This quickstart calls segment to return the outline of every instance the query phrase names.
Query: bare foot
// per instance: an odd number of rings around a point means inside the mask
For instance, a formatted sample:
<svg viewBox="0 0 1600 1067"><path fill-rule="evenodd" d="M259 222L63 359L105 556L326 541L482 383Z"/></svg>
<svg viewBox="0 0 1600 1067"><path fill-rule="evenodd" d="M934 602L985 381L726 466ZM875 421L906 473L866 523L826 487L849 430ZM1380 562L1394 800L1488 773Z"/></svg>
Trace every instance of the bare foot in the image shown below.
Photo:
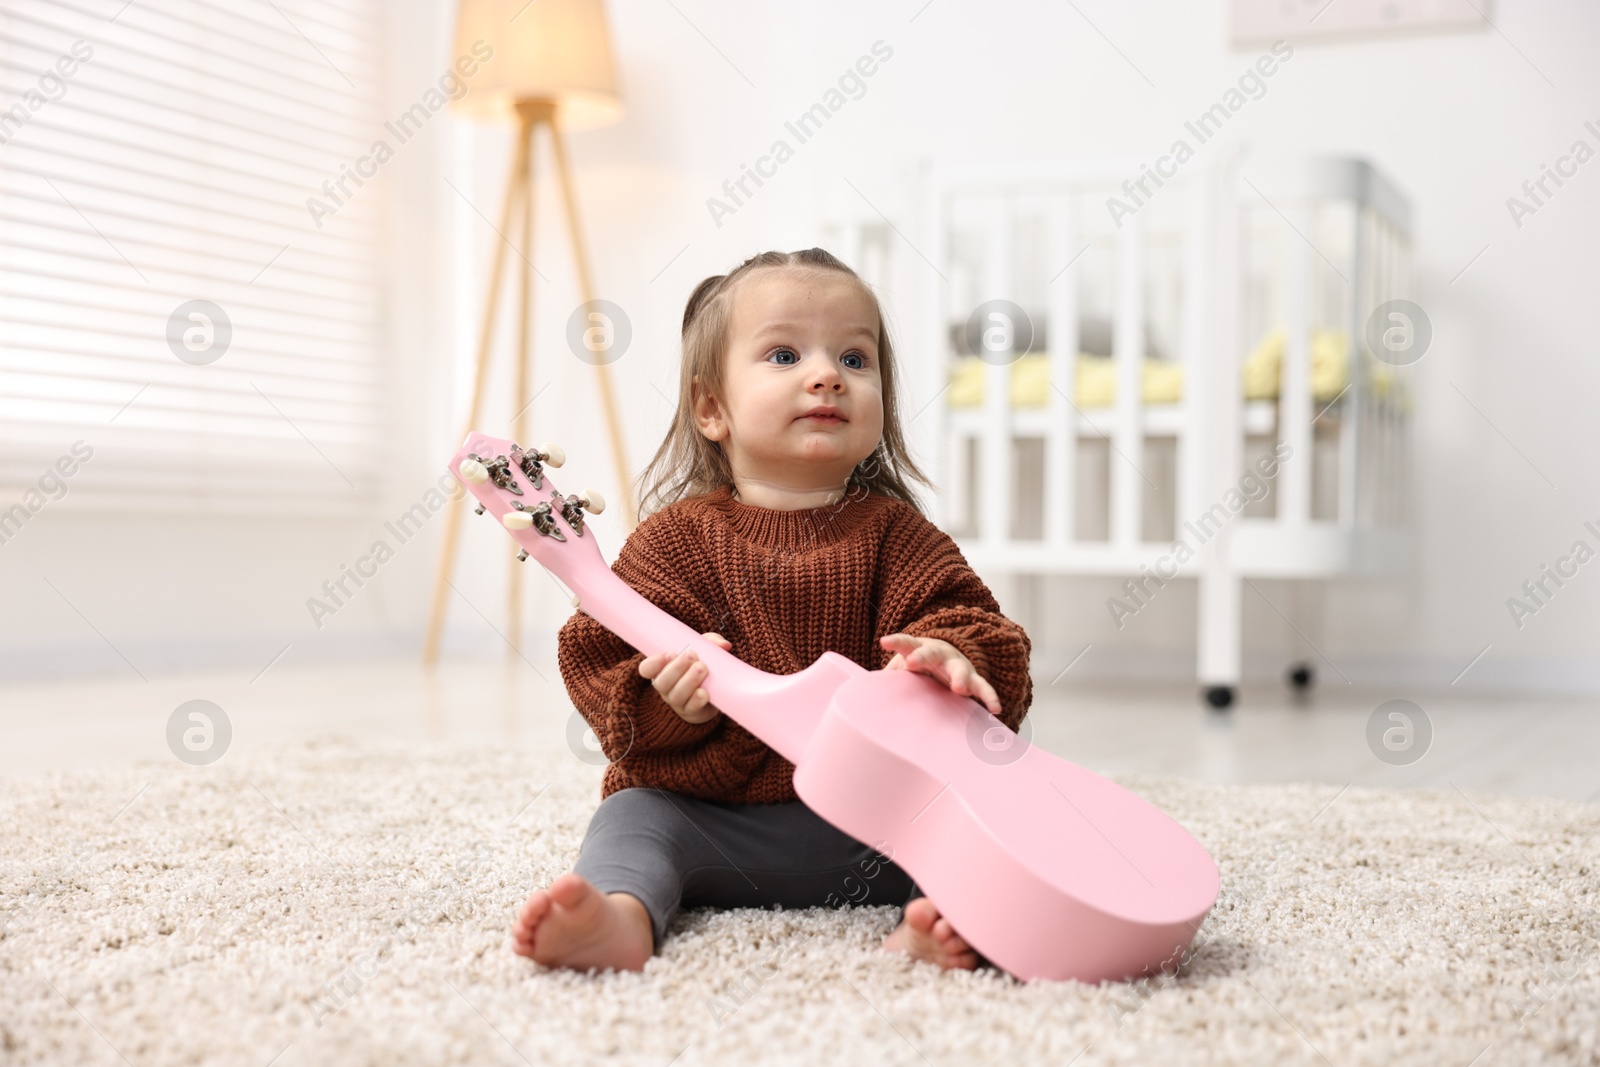
<svg viewBox="0 0 1600 1067"><path fill-rule="evenodd" d="M581 970L614 968L618 970L641 971L653 953L653 929L648 912L637 898L627 893L604 894L577 873L566 872L554 880L548 890L534 891L521 909L511 929L514 951L543 965Z"/></svg>
<svg viewBox="0 0 1600 1067"><path fill-rule="evenodd" d="M905 917L899 926L885 938L882 947L887 950L907 952L913 959L934 963L943 968L975 969L977 961L976 952L957 934L947 919L943 918L929 897L918 897L905 907Z"/></svg>

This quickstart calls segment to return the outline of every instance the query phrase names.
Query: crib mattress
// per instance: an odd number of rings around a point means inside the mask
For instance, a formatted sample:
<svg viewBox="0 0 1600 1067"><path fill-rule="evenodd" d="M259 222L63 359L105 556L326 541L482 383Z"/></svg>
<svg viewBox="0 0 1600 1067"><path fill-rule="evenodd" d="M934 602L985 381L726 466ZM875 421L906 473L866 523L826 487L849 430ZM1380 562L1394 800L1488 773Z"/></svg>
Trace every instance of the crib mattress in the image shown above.
<svg viewBox="0 0 1600 1067"><path fill-rule="evenodd" d="M1343 331L1316 330L1311 339L1311 386L1314 399L1327 403L1341 394L1349 383L1349 343ZM1286 331L1277 328L1264 335L1244 362L1241 384L1245 400L1277 399L1281 386L1281 368L1286 346ZM1080 408L1100 408L1114 406L1116 395L1116 368L1110 356L1079 352L1076 362L1073 403ZM1029 352L1010 365L1011 406L1015 408L1047 407L1051 390L1048 354ZM1172 361L1147 359L1142 366L1142 402L1146 405L1176 404L1183 398L1183 365ZM951 408L975 408L984 405L987 363L977 356L960 358L952 368L948 401ZM1376 362L1369 370L1369 384L1376 397L1388 397L1393 383L1393 367Z"/></svg>

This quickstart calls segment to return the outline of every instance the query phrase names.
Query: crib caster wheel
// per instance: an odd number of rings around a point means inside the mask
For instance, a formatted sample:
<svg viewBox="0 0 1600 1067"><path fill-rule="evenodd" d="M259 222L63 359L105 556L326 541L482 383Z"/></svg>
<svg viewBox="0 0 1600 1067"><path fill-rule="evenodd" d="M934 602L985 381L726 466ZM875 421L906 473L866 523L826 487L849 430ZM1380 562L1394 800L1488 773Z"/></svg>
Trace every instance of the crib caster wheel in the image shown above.
<svg viewBox="0 0 1600 1067"><path fill-rule="evenodd" d="M1302 663L1291 665L1286 677L1289 684L1297 693L1305 693L1311 688L1315 680L1314 668L1308 663Z"/></svg>
<svg viewBox="0 0 1600 1067"><path fill-rule="evenodd" d="M1235 700L1235 687L1227 685L1214 685L1206 688L1204 692L1204 698L1211 709L1218 711L1226 711L1232 706Z"/></svg>
<svg viewBox="0 0 1600 1067"><path fill-rule="evenodd" d="M490 479L486 466L482 463L474 459L469 458L461 461L459 465L459 472L462 478L475 484L484 484Z"/></svg>
<svg viewBox="0 0 1600 1067"><path fill-rule="evenodd" d="M563 449L558 445L551 442L544 442L539 447L539 451L545 455L544 464L556 468L563 467L565 460L565 454Z"/></svg>

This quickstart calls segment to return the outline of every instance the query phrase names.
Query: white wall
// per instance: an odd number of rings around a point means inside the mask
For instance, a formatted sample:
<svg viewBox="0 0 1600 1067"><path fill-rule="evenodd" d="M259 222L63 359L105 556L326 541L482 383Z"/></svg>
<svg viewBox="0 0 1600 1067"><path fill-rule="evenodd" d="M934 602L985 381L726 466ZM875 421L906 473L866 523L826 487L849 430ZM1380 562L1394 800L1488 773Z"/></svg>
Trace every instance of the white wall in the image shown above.
<svg viewBox="0 0 1600 1067"><path fill-rule="evenodd" d="M1521 584L1600 522L1600 478L1589 459L1597 371L1586 294L1596 292L1600 162L1589 164L1518 230L1504 202L1580 137L1600 146L1582 123L1600 119L1599 75L1587 52L1600 26L1600 11L1572 1L1493 6L1498 31L1303 45L1229 130L1273 147L1366 155L1415 199L1419 297L1435 324L1434 349L1414 369L1419 567L1407 580L1330 589L1315 643L1355 682L1444 686L1487 644L1491 649L1459 685L1600 686L1591 649L1600 606L1600 562L1587 567L1519 631L1504 605ZM628 309L636 340L616 369L634 470L658 444L675 390L677 325L690 288L756 251L808 241L820 212L870 199L915 241L903 194L920 161L1055 159L1082 154L1153 158L1262 51L1229 48L1224 3L973 4L947 0L768 8L700 1L613 0L608 6L629 112L622 123L570 139L599 293ZM128 670L28 568L63 574L94 608L78 604L136 663L213 656L263 663L288 641L293 656L416 645L434 545L411 543L359 600L318 632L308 625L303 599L364 544L383 518L335 527L142 519L110 531L90 519L46 514L50 533L0 551L9 610L0 619L10 673L52 663ZM493 231L441 180L448 173L491 218L504 168L503 132L439 126L386 170L395 223L393 342L397 369L396 464L389 514L413 502L456 438L462 401L449 405L447 350L469 350ZM564 348L563 325L577 298L553 198L538 220L535 382L551 384L533 408L534 437L558 439L573 457L559 484L616 493L590 370ZM1048 666L1095 645L1078 670L1184 673L1192 669L1192 589L1166 596L1119 633L1103 608L1110 582L1055 582L1039 602L1069 606L1028 618ZM720 229L704 204L879 39L895 52L853 100ZM396 16L391 92L407 100L449 59L448 10ZM501 627L504 535L469 524L463 592ZM1256 668L1275 671L1294 650L1294 635L1270 607L1246 593L1247 644ZM567 608L532 570L530 610L542 629L526 642L541 657ZM469 606L455 602L456 642L499 641ZM503 391L482 427L497 430L509 412ZM1277 582L1261 585L1283 607L1292 593ZM615 548L615 527L600 519L602 537Z"/></svg>

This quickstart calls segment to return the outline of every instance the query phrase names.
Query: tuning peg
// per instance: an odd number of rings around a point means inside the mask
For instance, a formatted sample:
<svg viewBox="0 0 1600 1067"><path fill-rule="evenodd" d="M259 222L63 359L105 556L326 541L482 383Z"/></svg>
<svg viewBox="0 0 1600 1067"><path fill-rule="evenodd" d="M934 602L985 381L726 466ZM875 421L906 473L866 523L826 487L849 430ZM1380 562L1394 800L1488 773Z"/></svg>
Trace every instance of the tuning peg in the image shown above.
<svg viewBox="0 0 1600 1067"><path fill-rule="evenodd" d="M476 515L482 515L486 512L483 503L478 503L473 510Z"/></svg>
<svg viewBox="0 0 1600 1067"><path fill-rule="evenodd" d="M509 531L519 531L531 529L533 523L533 516L530 512L518 511L512 511L502 516L502 523Z"/></svg>
<svg viewBox="0 0 1600 1067"><path fill-rule="evenodd" d="M583 491L581 498L587 511L592 514L601 514L605 508L605 500L598 490L590 488Z"/></svg>
<svg viewBox="0 0 1600 1067"><path fill-rule="evenodd" d="M484 464L475 459L469 458L462 460L459 466L459 472L462 478L475 484L483 484L489 480L488 470Z"/></svg>
<svg viewBox="0 0 1600 1067"><path fill-rule="evenodd" d="M566 456L563 449L557 444L550 442L545 442L539 446L539 451L545 455L544 463L558 469L564 465Z"/></svg>

